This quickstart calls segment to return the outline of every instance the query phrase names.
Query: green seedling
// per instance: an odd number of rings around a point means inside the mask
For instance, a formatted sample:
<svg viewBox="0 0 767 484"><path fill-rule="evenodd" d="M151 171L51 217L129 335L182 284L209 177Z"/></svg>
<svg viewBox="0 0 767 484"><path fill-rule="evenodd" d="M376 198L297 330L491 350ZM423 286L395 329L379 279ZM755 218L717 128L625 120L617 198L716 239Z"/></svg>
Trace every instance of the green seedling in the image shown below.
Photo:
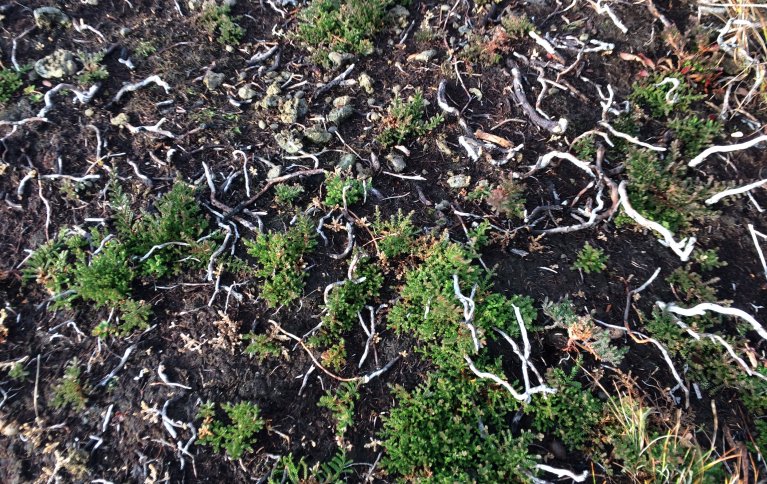
<svg viewBox="0 0 767 484"><path fill-rule="evenodd" d="M83 384L80 380L81 371L79 365L79 359L73 358L68 364L60 383L53 388L53 397L51 403L53 407L58 409L69 406L77 410L85 410L87 401L86 390Z"/></svg>
<svg viewBox="0 0 767 484"><path fill-rule="evenodd" d="M217 453L223 448L232 460L238 460L244 453L253 451L253 446L256 442L256 434L264 428L265 421L260 417L259 407L249 402L243 402L236 404L226 403L220 406L226 414L227 423L215 418L215 406L211 401L200 406L197 418L202 419L198 435L198 442L212 447Z"/></svg>
<svg viewBox="0 0 767 484"><path fill-rule="evenodd" d="M260 233L252 240L245 240L248 254L254 258L259 267L255 271L255 275L263 280L261 295L270 307L276 307L281 304L288 304L301 296L306 276L303 269L304 256L316 247L316 233L312 224L308 218L300 216L294 225L284 232Z"/></svg>
<svg viewBox="0 0 767 484"><path fill-rule="evenodd" d="M598 273L606 269L606 264L608 257L602 249L591 246L587 241L577 255L577 258L573 266L573 269L581 270L588 274L594 272Z"/></svg>
<svg viewBox="0 0 767 484"><path fill-rule="evenodd" d="M388 113L382 122L384 128L377 140L382 146L389 146L402 143L411 136L423 136L439 126L445 119L441 113L426 120L426 102L421 91L417 90L407 101L398 95L393 99L388 109Z"/></svg>

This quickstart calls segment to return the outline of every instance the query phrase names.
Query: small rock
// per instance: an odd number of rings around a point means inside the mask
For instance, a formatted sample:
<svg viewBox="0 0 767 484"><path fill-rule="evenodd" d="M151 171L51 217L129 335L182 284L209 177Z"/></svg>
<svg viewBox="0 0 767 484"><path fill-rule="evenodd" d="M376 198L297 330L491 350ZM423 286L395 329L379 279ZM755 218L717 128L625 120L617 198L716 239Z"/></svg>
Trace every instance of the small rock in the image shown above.
<svg viewBox="0 0 767 484"><path fill-rule="evenodd" d="M110 119L110 123L114 126L122 127L123 126L129 122L128 116L124 113L120 113L114 117Z"/></svg>
<svg viewBox="0 0 767 484"><path fill-rule="evenodd" d="M266 176L268 180L271 180L276 178L280 176L282 172L282 166L278 165L272 165L267 171Z"/></svg>
<svg viewBox="0 0 767 484"><path fill-rule="evenodd" d="M71 19L61 10L54 7L41 7L34 10L33 14L36 26L44 30L50 30L58 26L67 27L71 25Z"/></svg>
<svg viewBox="0 0 767 484"><path fill-rule="evenodd" d="M328 122L338 124L347 119L354 113L353 106L347 105L331 110L327 117Z"/></svg>
<svg viewBox="0 0 767 484"><path fill-rule="evenodd" d="M203 78L203 83L208 89L212 91L216 89L222 85L225 79L225 75L222 73L217 73L208 69Z"/></svg>
<svg viewBox="0 0 767 484"><path fill-rule="evenodd" d="M379 113L375 112L371 112L369 116L370 120L371 121L376 122L380 120L381 119L381 115Z"/></svg>
<svg viewBox="0 0 767 484"><path fill-rule="evenodd" d="M243 100L250 100L257 96L257 91L254 90L251 84L248 84L238 89L238 97Z"/></svg>
<svg viewBox="0 0 767 484"><path fill-rule="evenodd" d="M37 61L34 66L35 72L41 77L46 79L57 78L62 78L76 73L78 69L74 54L70 51L62 49L58 49L51 54Z"/></svg>
<svg viewBox="0 0 767 484"><path fill-rule="evenodd" d="M346 53L332 52L328 53L328 58L335 67L340 67L348 61L353 59L354 55Z"/></svg>
<svg viewBox="0 0 767 484"><path fill-rule="evenodd" d="M374 94L373 82L372 78L366 73L362 73L358 78L358 82L360 87L368 94Z"/></svg>
<svg viewBox="0 0 767 484"><path fill-rule="evenodd" d="M341 170L347 170L352 168L357 158L354 154L345 153L341 155L336 167Z"/></svg>
<svg viewBox="0 0 767 484"><path fill-rule="evenodd" d="M468 187L471 181L471 177L467 175L459 174L461 175L454 175L448 178L447 183L449 187L456 189Z"/></svg>
<svg viewBox="0 0 767 484"><path fill-rule="evenodd" d="M430 49L421 52L417 54L413 54L408 57L408 61L415 62L420 62L425 63L429 62L432 58L436 56L437 52L435 49Z"/></svg>
<svg viewBox="0 0 767 484"><path fill-rule="evenodd" d="M446 141L442 138L438 137L436 140L436 145L439 151L444 154L452 157L454 154L450 147L448 145Z"/></svg>
<svg viewBox="0 0 767 484"><path fill-rule="evenodd" d="M332 102L333 106L336 108L340 108L349 104L351 100L351 97L347 95L343 96L342 96L335 98Z"/></svg>
<svg viewBox="0 0 767 484"><path fill-rule="evenodd" d="M274 81L267 87L266 91L266 95L269 96L279 96L282 92L279 82L275 81Z"/></svg>
<svg viewBox="0 0 767 484"><path fill-rule="evenodd" d="M355 164L355 169L357 173L357 177L360 179L370 179L373 175L373 171L366 165L360 162Z"/></svg>
<svg viewBox="0 0 767 484"><path fill-rule="evenodd" d="M435 210L442 212L451 208L451 203L447 200L441 200L440 202L435 205Z"/></svg>
<svg viewBox="0 0 767 484"><path fill-rule="evenodd" d="M280 97L275 95L267 95L262 99L261 103L261 107L265 109L274 108L279 107Z"/></svg>
<svg viewBox="0 0 767 484"><path fill-rule="evenodd" d="M297 123L308 111L308 105L304 99L288 99L280 106L280 119L283 123L290 124Z"/></svg>
<svg viewBox="0 0 767 484"><path fill-rule="evenodd" d="M329 142L332 138L332 134L319 126L315 126L308 129L304 132L304 137L313 143L319 145L323 145Z"/></svg>
<svg viewBox="0 0 767 484"><path fill-rule="evenodd" d="M397 5L389 11L388 15L396 19L409 17L409 12L406 8L401 5Z"/></svg>
<svg viewBox="0 0 767 484"><path fill-rule="evenodd" d="M273 135L278 145L288 154L295 154L302 150L303 150L303 143L300 138L296 136L296 134L290 131L284 130Z"/></svg>
<svg viewBox="0 0 767 484"><path fill-rule="evenodd" d="M406 167L406 163L404 157L394 153L390 153L392 154L387 155L386 159L388 160L390 166L395 173L400 173L404 171Z"/></svg>
<svg viewBox="0 0 767 484"><path fill-rule="evenodd" d="M258 127L261 129L266 129L268 125L267 124L264 120L258 120Z"/></svg>

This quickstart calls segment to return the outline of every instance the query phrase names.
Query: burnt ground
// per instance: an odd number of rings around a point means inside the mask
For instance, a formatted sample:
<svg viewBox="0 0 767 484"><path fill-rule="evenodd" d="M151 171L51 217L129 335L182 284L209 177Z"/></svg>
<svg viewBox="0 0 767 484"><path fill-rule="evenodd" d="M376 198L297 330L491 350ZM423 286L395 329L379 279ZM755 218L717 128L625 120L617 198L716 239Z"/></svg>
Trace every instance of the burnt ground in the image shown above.
<svg viewBox="0 0 767 484"><path fill-rule="evenodd" d="M299 7L286 6L282 16L266 2L238 1L233 10L246 32L240 45L227 51L200 27L196 13L182 3L181 16L172 2L101 0L97 2L22 2L5 4L0 37L3 68L12 69L11 51L23 66L60 48L76 51L109 49L102 63L109 73L88 105L73 103L71 92L58 95L46 122L3 127L0 220L0 299L6 310L7 337L0 344L0 362L23 360L29 377L17 381L0 372L0 428L0 481L7 482L105 480L115 482L257 481L270 473L276 456L292 452L312 463L325 461L338 450L330 412L315 405L333 382L316 371L299 397L303 376L313 364L305 352L286 343L287 358L256 360L243 353L239 334L268 331L270 319L299 336L318 324L324 287L344 275L347 264L329 257L344 250L345 234L329 232L330 246L321 245L307 257L308 280L301 301L273 311L260 298L256 280L239 287L241 301L222 293L209 305L215 284L205 281L204 271L138 283L132 293L153 305L152 330L123 337L94 338L90 332L110 312L81 304L70 310L47 311L48 293L39 285L21 281L21 266L28 254L63 228L93 224L89 220L112 217L103 189L110 174L121 181L137 210L146 208L178 178L199 185L201 203L209 201L202 163L209 165L219 185L242 164L232 151L241 149L255 168L253 187L265 184L264 158L290 171L293 163L312 168L312 159L287 160L269 129L259 128L258 121L280 122L252 105L234 106L238 88L251 81L261 97L269 84L247 60L275 43L281 47L277 71L291 72L310 100L308 118L327 115L331 108L324 98L350 94L355 112L319 157L319 166L332 171L340 152L354 150L365 167L372 167L376 194L349 208L359 218L413 210L415 226L425 230L448 230L453 240L466 241L464 225L483 218L493 223L492 242L482 253L482 261L494 270L495 290L504 294L527 294L539 304L567 296L599 320L622 326L627 290L639 286L660 266L662 276L634 301L629 322L641 329L636 310L649 314L654 301L675 301L674 291L663 279L683 263L648 230L607 221L585 231L541 236L534 231L577 222L556 212L533 229L499 214L483 202L466 198L481 179L494 185L510 172L524 173L543 153L568 150L572 138L597 126L602 114L594 85L611 85L619 103L654 69L618 53L640 54L653 62L657 72L677 68L680 59L662 39L662 23L642 5L611 1L629 36L584 2L561 14L554 2L500 2L491 12L459 1L455 17L446 20L438 3L414 1L409 7L408 25L430 19L434 37L408 35L388 29L375 37L376 54L356 59L352 78L365 71L373 79L375 92L369 96L356 84L340 85L314 99L315 90L344 69L319 67L292 34ZM459 62L460 80L454 75L456 55L447 41L466 20L477 29L493 27L504 10L527 15L539 31L554 36L587 35L616 46L608 52L586 53L572 74L563 76L570 89L551 92L543 99L543 109L552 116L570 120L565 136L553 136L531 123L510 96L511 74L505 60L521 53L524 85L533 101L540 90L537 68L556 78L553 59L526 36L502 50L497 65ZM406 93L420 87L430 102L429 114L437 114L436 92L441 79L447 79L447 100L461 110L470 126L523 145L520 157L503 166L471 161L457 141L462 129L451 116L431 134L408 140L405 175L422 177L418 182L389 175L384 156L390 152L374 140L380 129L367 113L384 113L396 84ZM746 224L767 234L767 219L747 197L736 197L720 209L719 215L693 228L700 249L716 248L727 266L714 270L718 297L766 322L767 282ZM347 434L349 458L358 464L375 462L381 449L374 445L382 418L395 403L389 386L415 387L431 368L412 351L415 342L386 328L386 312L381 312L376 352L380 362L407 353L389 372L361 388L353 425ZM194 421L200 401L230 402L244 400L258 403L268 426L258 434L258 446L236 463L208 447L192 445L182 467L176 441L186 442L192 435L187 427L174 440L148 408L168 403L168 416L181 422ZM636 382L636 390L657 404L682 409L668 395L675 382L658 350L621 336L615 342L630 349L620 368L608 368L586 353L585 364L610 389L613 379ZM753 443L754 418L726 391L692 398L684 418L708 437L718 423L719 440L731 447ZM526 209L574 198L589 178L564 161L527 180ZM727 162L712 156L695 175L738 185L765 178L765 157L758 148L732 154ZM49 404L55 386L71 358L78 357L90 389L86 410L56 409ZM14 44L14 39L35 25L31 9L53 4L98 31L35 28ZM755 103L727 118L724 133L740 131L749 136L763 132L764 107ZM691 1L655 2L658 8L686 35L700 27ZM72 197L61 180L29 181L19 198L17 188L31 169L41 174L102 175ZM534 341L534 358L546 368L572 356L562 348L562 334L543 336ZM587 240L610 256L605 272L584 274L570 268ZM14 121L35 115L44 102L19 91L5 104L1 119ZM261 212L266 229L283 229L294 213L274 203L270 194L249 208ZM593 472L595 481L612 480L583 453L569 453L548 462L559 467ZM705 86L705 99L694 106L701 117L717 114L725 92L725 75ZM174 139L143 132L133 134L111 121L122 112L133 126L152 125L162 118ZM111 101L124 83L139 81L156 74L171 86L169 94L153 85ZM358 331L346 338L350 362L341 374L352 376L367 338ZM378 303L396 303L403 268L389 271ZM648 120L638 137L652 144L670 143L662 124ZM307 208L324 189L319 178L307 178L297 206ZM241 177L218 199L231 208L247 198ZM104 387L98 385L130 347L134 350L114 381ZM25 77L23 85L42 95L59 81ZM225 75L224 84L212 91L201 82L208 69ZM451 189L446 180L455 173L471 176L470 187ZM187 391L162 384L156 370L162 363L170 380L192 387ZM749 333L754 356L764 365L764 341ZM428 48L438 51L434 59L422 64L407 58ZM76 454L86 470L78 476L62 458ZM147 40L157 49L143 60L134 53ZM134 161L153 184L147 187L126 160ZM471 218L435 208L444 200ZM754 189L755 202L767 208L765 189ZM358 245L370 247L370 234L358 229ZM248 282L223 273L221 285ZM132 54L135 70L118 61L125 53ZM579 52L561 50L569 67ZM608 153L604 164L611 169L622 165ZM361 465L350 481L361 480L369 468ZM376 170L370 154L376 154L384 170ZM374 480L394 481L378 469ZM545 436L536 453L547 454ZM753 461L752 477L764 463ZM242 237L254 236L241 226Z"/></svg>

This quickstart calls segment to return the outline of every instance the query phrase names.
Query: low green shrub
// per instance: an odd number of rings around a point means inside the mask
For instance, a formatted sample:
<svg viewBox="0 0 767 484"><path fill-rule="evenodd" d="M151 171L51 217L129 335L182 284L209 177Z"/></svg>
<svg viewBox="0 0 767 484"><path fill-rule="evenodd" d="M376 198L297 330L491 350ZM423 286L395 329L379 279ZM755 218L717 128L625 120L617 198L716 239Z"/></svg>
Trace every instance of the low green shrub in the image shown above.
<svg viewBox="0 0 767 484"><path fill-rule="evenodd" d="M281 457L269 479L269 484L282 484L286 483L295 484L339 484L345 482L345 478L354 473L350 467L352 463L348 458L343 450L339 450L328 462L317 463L310 468L302 456L297 462L292 453Z"/></svg>
<svg viewBox="0 0 767 484"><path fill-rule="evenodd" d="M226 414L229 424L215 418L215 406L211 401L200 406L197 418L202 419L198 435L198 443L211 446L217 453L223 448L232 460L237 460L246 452L251 452L256 441L256 434L264 428L264 420L259 416L260 412L258 406L249 402L241 402L237 404L226 403L220 406Z"/></svg>
<svg viewBox="0 0 767 484"><path fill-rule="evenodd" d="M638 83L634 84L629 99L648 109L654 118L667 117L673 113L685 115L689 112L693 103L705 98L705 96L696 94L682 74L658 74ZM679 82L679 86L670 97L673 102L669 102L666 98L673 86L670 82L659 86L665 77L676 78Z"/></svg>
<svg viewBox="0 0 767 484"><path fill-rule="evenodd" d="M96 308L109 307L118 310L118 324L113 327L99 327L99 334L114 332L125 335L136 329L147 328L151 309L146 303L132 299L132 286L140 275L159 277L180 272L185 269L198 269L204 266L214 249L215 239L197 241L207 227L207 221L196 202L193 189L184 183L179 182L155 203L155 213L144 212L137 218L118 184L113 187L111 204L115 212L115 233L111 234L105 229L93 228L88 234L63 230L52 240L38 248L27 261L22 273L25 281L35 281L45 286L54 297L52 308L69 307L78 300L94 304ZM169 242L174 244L156 248ZM152 250L150 257L144 257Z"/></svg>
<svg viewBox="0 0 767 484"><path fill-rule="evenodd" d="M53 389L53 397L50 404L55 408L62 408L70 405L73 409L83 411L86 407L87 400L86 393L86 388L80 379L81 371L79 364L79 360L75 357L68 363L63 376L60 381Z"/></svg>
<svg viewBox="0 0 767 484"><path fill-rule="evenodd" d="M262 334L248 333L241 336L241 340L248 343L243 352L249 355L254 356L261 362L270 357L279 357L282 353L282 348L270 335Z"/></svg>
<svg viewBox="0 0 767 484"><path fill-rule="evenodd" d="M370 55L373 51L373 38L385 25L386 12L389 8L406 2L394 0L313 0L298 15L299 22L296 35L299 41L318 52L317 58L327 65L327 54L332 51L362 55Z"/></svg>
<svg viewBox="0 0 767 484"><path fill-rule="evenodd" d="M381 464L388 472L400 474L416 482L522 482L528 480L527 473L532 473L536 458L527 451L533 435L524 432L516 438L508 428L508 420L513 416L518 404L506 391L473 378L449 378L434 374L410 393L396 386L393 393L397 403L385 419L381 436L386 452ZM497 365L493 370L500 371Z"/></svg>
<svg viewBox="0 0 767 484"><path fill-rule="evenodd" d="M261 290L261 295L270 307L274 307L292 302L301 296L306 276L303 270L303 257L316 246L316 233L310 219L299 215L295 224L283 233L275 232L258 234L254 240L244 240L248 254L254 258L259 266L255 271L255 275L264 280Z"/></svg>
<svg viewBox="0 0 767 484"><path fill-rule="evenodd" d="M237 18L231 15L231 8L227 5L217 5L215 1L206 1L203 5L201 14L199 18L200 25L211 35L216 35L217 41L222 44L234 46L239 45L245 33L245 29L236 23Z"/></svg>
<svg viewBox="0 0 767 484"><path fill-rule="evenodd" d="M673 131L677 139L681 143L684 156L689 159L699 154L705 148L712 144L714 138L720 134L722 130L722 125L719 121L710 119L704 120L695 115L688 115L688 116L676 118L668 123L668 127Z"/></svg>
<svg viewBox="0 0 767 484"><path fill-rule="evenodd" d="M318 405L320 407L329 409L332 413L335 424L337 439L342 440L347 430L353 423L355 403L359 396L358 382L342 382L335 391L329 389L320 399Z"/></svg>
<svg viewBox="0 0 767 484"><path fill-rule="evenodd" d="M437 127L444 121L444 117L441 113L426 120L426 102L421 91L417 89L411 97L405 100L398 94L394 97L388 109L388 115L382 120L383 130L376 139L384 147L402 143L411 136L423 136Z"/></svg>
<svg viewBox="0 0 767 484"><path fill-rule="evenodd" d="M590 243L586 242L581 250L578 252L576 261L573 265L573 269L581 270L589 274L593 272L600 272L606 269L606 264L608 257L602 249L591 246Z"/></svg>
<svg viewBox="0 0 767 484"><path fill-rule="evenodd" d="M371 230L377 241L376 244L382 255L387 259L391 259L400 256L409 254L414 250L415 242L418 231L412 224L412 212L406 216L399 210L396 215L392 215L388 220L381 217L380 209L376 206L375 218L371 225Z"/></svg>
<svg viewBox="0 0 767 484"><path fill-rule="evenodd" d="M325 189L326 193L323 202L326 206L331 207L344 206L344 199L346 203L346 206L350 206L362 199L369 188L367 185L368 181L363 181L356 178L339 173L335 173L326 177L325 184Z"/></svg>
<svg viewBox="0 0 767 484"><path fill-rule="evenodd" d="M10 100L13 95L20 89L23 84L20 73L10 69L2 69L0 72L0 103L5 103Z"/></svg>
<svg viewBox="0 0 767 484"><path fill-rule="evenodd" d="M558 391L553 394L538 394L533 396L531 404L526 406L526 412L533 417L532 428L539 432L544 432L558 438L568 449L579 450L592 441L592 436L596 434L602 417L603 405L589 390L584 388L576 379L578 367L576 364L569 373L557 368L551 368L547 371L546 382Z"/></svg>
<svg viewBox="0 0 767 484"><path fill-rule="evenodd" d="M626 163L626 170L628 181L628 195L633 208L649 219L659 223L673 232L689 232L694 221L710 218L716 213L702 203L712 190L709 182L703 182L689 176L686 163L677 157L678 152L671 152L662 156L649 150L630 149Z"/></svg>

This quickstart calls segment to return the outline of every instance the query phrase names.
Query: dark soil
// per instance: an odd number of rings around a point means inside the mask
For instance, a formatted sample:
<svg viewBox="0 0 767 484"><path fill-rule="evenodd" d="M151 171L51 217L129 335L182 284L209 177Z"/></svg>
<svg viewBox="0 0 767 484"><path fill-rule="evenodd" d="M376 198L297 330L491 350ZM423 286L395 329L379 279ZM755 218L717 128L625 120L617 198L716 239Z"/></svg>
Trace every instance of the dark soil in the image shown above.
<svg viewBox="0 0 767 484"><path fill-rule="evenodd" d="M71 310L47 311L48 293L38 284L21 282L21 266L30 252L67 226L87 227L112 215L103 190L110 175L118 177L138 210L147 208L179 178L202 186L200 203L208 203L202 161L212 168L218 184L243 165L233 150L243 150L258 173L250 181L259 190L268 168L258 158L285 165L312 166L312 159L285 160L269 129L260 129L257 121L276 122L252 106L230 104L245 81L254 82L260 96L270 84L246 66L248 58L275 42L282 45L278 69L296 73L310 101L310 117L327 115L326 96L352 95L356 115L338 130L348 149L336 137L320 157L320 167L331 170L341 151L354 149L368 166L370 153L375 153L386 171L385 150L376 143L377 125L365 119L370 96L377 106L388 106L395 84L407 94L420 87L430 101L429 114L437 114L436 91L441 79L448 78L447 101L460 109L470 126L525 145L520 159L500 168L483 160L472 162L457 142L461 127L451 118L426 137L409 141L406 176L420 175L425 181L407 180L376 172L372 182L379 195L349 208L357 218L414 211L414 224L425 231L447 230L453 240L466 241L464 227L474 219L434 208L442 201L494 223L493 242L482 253L482 262L494 271L495 290L504 294L525 294L540 303L569 296L579 310L592 311L595 319L622 326L627 291L639 286L660 266L662 275L634 303L634 308L648 315L654 302L676 300L664 278L683 263L650 232L608 222L584 231L541 237L466 195L482 179L493 185L512 171L522 173L547 151L567 151L572 138L597 126L602 114L594 84L613 86L617 102L626 99L633 83L646 77L647 66L619 58L620 51L676 62L659 34L663 26L640 4L611 2L615 12L630 30L627 36L583 2L566 13L554 14L567 3L503 1L494 9L526 14L542 32L590 36L616 45L611 54L588 53L566 80L572 90L550 93L542 102L543 111L571 121L565 137L553 137L530 122L510 98L511 75L504 60L492 66L462 65L462 81L456 79L445 42L416 40L411 33L402 45L394 31L376 36L376 54L357 59L353 76L366 71L375 82L376 94L368 96L356 85L337 87L313 100L313 91L341 71L313 65L310 54L288 34L295 24L297 7L287 7L283 17L265 2L239 1L233 10L247 31L241 45L228 51L203 31L183 1L180 16L172 2L100 0L95 7L82 2L26 2L5 4L0 45L3 67L11 68L12 40L34 25L32 8L53 4L102 33L34 29L16 44L15 57L22 66L61 48L74 51L110 49L103 62L109 73L89 105L72 104L70 92L57 96L47 122L0 128L3 169L0 173L0 287L0 302L6 307L8 336L0 339L0 363L25 358L26 379L13 380L0 368L0 481L8 483L59 480L78 483L100 478L112 482L244 482L268 477L277 457L292 452L312 463L330 459L338 450L331 413L317 406L318 398L337 383L315 370L300 394L304 375L314 364L302 349L286 342L287 357L259 361L243 353L239 334L268 331L272 319L294 334L303 335L320 321L324 286L345 276L347 263L328 256L344 251L345 233L327 231L330 245L320 244L307 260L308 280L302 301L273 311L265 305L255 281L239 287L242 301L221 292L209 306L214 287L200 272L139 283L133 294L154 306L150 331L99 341L90 331L110 313L82 304ZM727 266L716 270L718 297L764 321L767 283L746 224L767 234L767 219L746 196L730 199L718 217L695 227L701 249L716 248ZM376 439L388 410L395 404L389 386L415 387L432 368L413 351L416 342L387 328L386 311L380 311L376 355L380 363L405 354L391 370L361 388L353 425L346 435L349 459L372 465L382 451ZM257 402L267 423L253 452L235 462L205 446L193 445L186 457L177 449L193 435L187 427L174 440L148 408L162 409L167 401L168 417L183 423L194 422L200 402ZM648 400L675 407L666 390L676 384L658 350L620 335L618 342L631 348L620 369L609 369L586 353L585 363L609 390L618 373L629 376ZM583 173L564 161L527 179L526 210L574 198L589 180ZM705 176L739 185L766 177L764 152L754 149L732 154L728 163L713 156L701 167ZM72 357L78 357L90 389L85 411L51 408L52 391ZM726 430L738 443L750 443L754 417L725 391L714 395L721 441ZM522 76L532 102L539 92L537 65L553 80L551 61L531 38L512 42L513 51L529 59ZM41 174L102 175L74 197L61 188L63 180L29 181L20 199L16 188L31 168ZM534 358L545 367L570 364L561 332L534 341ZM609 254L607 271L584 275L571 267L586 240ZM270 194L248 208L261 212L267 229L283 229L295 213L273 203ZM654 2L683 33L696 24L694 2ZM349 377L377 369L371 357L360 371L355 367L367 338L357 330L346 338L349 363L339 374ZM0 119L13 121L34 115L44 104L18 92L4 107ZM699 400L694 395L684 417L709 434L714 425L709 393ZM597 482L610 479L584 455L574 452L548 460L549 465L594 473ZM155 86L128 93L116 104L111 100L123 84L157 74L173 88L168 95ZM110 122L122 112L133 126L152 125L162 118L176 139L131 132ZM395 304L405 269L412 261L389 271L378 303ZM118 58L148 40L157 50L130 70ZM231 207L248 198L240 176L218 200ZM319 178L307 179L298 206L306 207L324 192ZM416 28L427 13L440 12L438 3L415 1L408 8ZM200 82L208 69L225 74L225 84L212 92ZM57 466L73 449L82 457L85 474ZM459 3L457 22L479 22L484 12ZM471 175L472 187L458 191L446 185L450 174ZM429 48L438 49L437 61L418 65L407 57ZM577 223L560 210L534 229ZM114 381L98 386L130 347L134 350ZM652 144L664 144L662 127L649 127L638 137ZM738 115L726 123L725 132L755 132ZM23 83L44 94L58 81L25 78ZM163 385L156 373L162 364L169 380L192 387L188 390ZM759 362L764 362L764 341L748 333ZM144 185L126 160L134 161L154 185ZM719 107L725 89L719 85L706 100ZM357 229L358 245L372 248L370 233ZM372 479L386 483L397 479L377 469ZM360 481L370 467L360 464L350 481ZM767 207L764 188L752 191L760 206ZM440 136L454 153L446 156L435 143ZM96 163L96 129L100 132L102 162ZM463 86L480 89L483 98L469 97ZM224 273L221 285L245 282ZM752 107L750 115L763 120L764 107ZM638 328L637 312L631 309L628 324ZM447 37L459 35L452 21L447 23ZM570 66L578 51L562 51ZM607 170L623 162L607 155ZM717 112L701 101L699 113ZM41 195L50 202L50 223L46 225L47 210ZM176 150L171 162L165 163L168 149ZM553 440L546 436L539 445L545 449ZM506 376L519 378L511 364ZM240 226L242 237L254 236Z"/></svg>

